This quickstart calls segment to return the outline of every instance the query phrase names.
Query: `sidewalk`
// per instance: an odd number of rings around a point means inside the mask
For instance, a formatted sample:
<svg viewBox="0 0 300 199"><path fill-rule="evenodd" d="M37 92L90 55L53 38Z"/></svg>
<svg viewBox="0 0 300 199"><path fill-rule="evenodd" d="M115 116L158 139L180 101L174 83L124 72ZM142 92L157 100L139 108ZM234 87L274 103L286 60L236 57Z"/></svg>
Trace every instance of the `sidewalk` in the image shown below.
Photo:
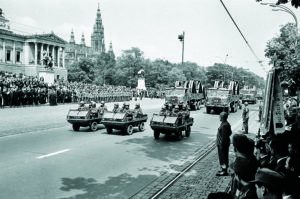
<svg viewBox="0 0 300 199"><path fill-rule="evenodd" d="M230 176L220 177L216 177L216 173L217 173L219 169L218 156L216 148L214 148L208 155L198 162L186 173L180 178L159 197L163 199L174 199L172 198L181 199L206 199L209 193L214 192L225 192L229 190L230 186L231 178ZM153 182L132 198L149 198L152 196L174 178L177 174L169 174L162 174L158 179ZM249 123L249 129L250 133L246 135L253 139L258 129L259 124L257 120L258 118L256 110L252 108L251 111L253 111ZM215 147L214 142L214 139L209 145L202 148L196 158L201 156L202 152L206 150L210 147ZM234 160L234 156L233 147L231 144L229 157L230 159L229 161L231 164ZM188 165L190 164L190 160L182 166L175 168L175 170L179 173ZM241 133L241 125L232 133Z"/></svg>

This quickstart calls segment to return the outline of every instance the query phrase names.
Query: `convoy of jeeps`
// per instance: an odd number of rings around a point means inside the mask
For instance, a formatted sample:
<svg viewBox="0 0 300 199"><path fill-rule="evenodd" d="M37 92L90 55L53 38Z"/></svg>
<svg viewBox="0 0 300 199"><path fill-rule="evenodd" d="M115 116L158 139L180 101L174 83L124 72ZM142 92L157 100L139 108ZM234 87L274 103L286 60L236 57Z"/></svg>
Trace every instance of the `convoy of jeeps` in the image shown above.
<svg viewBox="0 0 300 199"><path fill-rule="evenodd" d="M191 135L191 127L193 126L194 120L190 115L190 110L199 110L201 105L205 105L207 114L216 113L223 111L228 112L236 112L241 105L243 99L240 95L240 91L238 83L231 80L226 88L223 82L216 81L213 88L204 88L200 81L194 80L190 81L177 81L173 90L171 90L165 97L165 103L159 112L152 115L150 122L150 126L153 131L154 139L159 139L160 135L173 136L178 140ZM73 131L79 131L81 127L89 127L90 131L95 131L98 129L98 125L101 124L106 128L107 134L112 134L116 130L131 136L136 131L144 131L148 118L147 114L144 114L139 103L136 103L135 108L131 110L128 102L124 102L122 107L120 108L118 103L115 103L113 110L108 110L103 100L98 108L95 102L86 103L80 102L78 109L70 109L67 115L67 121L72 124Z"/></svg>

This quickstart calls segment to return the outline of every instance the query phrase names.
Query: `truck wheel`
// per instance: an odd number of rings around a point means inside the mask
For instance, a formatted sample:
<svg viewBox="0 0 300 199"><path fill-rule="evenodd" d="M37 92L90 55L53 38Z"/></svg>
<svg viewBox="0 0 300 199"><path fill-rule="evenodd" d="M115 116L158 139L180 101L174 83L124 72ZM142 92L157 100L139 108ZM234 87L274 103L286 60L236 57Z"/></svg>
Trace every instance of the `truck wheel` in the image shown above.
<svg viewBox="0 0 300 199"><path fill-rule="evenodd" d="M145 130L144 122L143 122L139 124L138 127L138 128L140 132Z"/></svg>
<svg viewBox="0 0 300 199"><path fill-rule="evenodd" d="M132 125L128 125L126 129L126 133L129 135L132 135L133 133L133 126Z"/></svg>
<svg viewBox="0 0 300 199"><path fill-rule="evenodd" d="M107 134L112 134L113 130L111 127L107 127L106 132L107 130Z"/></svg>
<svg viewBox="0 0 300 199"><path fill-rule="evenodd" d="M185 132L185 136L188 137L190 136L191 130L190 126L187 126Z"/></svg>
<svg viewBox="0 0 300 199"><path fill-rule="evenodd" d="M156 140L159 139L160 133L159 131L154 131L154 137Z"/></svg>
<svg viewBox="0 0 300 199"><path fill-rule="evenodd" d="M177 140L181 140L183 136L182 133L182 131L178 131L177 133L176 131L176 136Z"/></svg>
<svg viewBox="0 0 300 199"><path fill-rule="evenodd" d="M79 131L80 127L80 125L76 124L72 124L72 127L74 131Z"/></svg>
<svg viewBox="0 0 300 199"><path fill-rule="evenodd" d="M96 123L95 121L91 123L90 128L91 131L96 131L98 127L97 121Z"/></svg>
<svg viewBox="0 0 300 199"><path fill-rule="evenodd" d="M211 110L209 107L206 107L206 113L209 114L210 114Z"/></svg>

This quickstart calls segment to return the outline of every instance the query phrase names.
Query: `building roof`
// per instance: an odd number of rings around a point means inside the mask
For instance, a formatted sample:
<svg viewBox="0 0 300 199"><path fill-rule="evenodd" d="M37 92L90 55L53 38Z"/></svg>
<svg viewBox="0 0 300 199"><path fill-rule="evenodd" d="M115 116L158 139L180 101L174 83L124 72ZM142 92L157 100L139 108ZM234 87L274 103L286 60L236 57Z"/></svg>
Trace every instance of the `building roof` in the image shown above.
<svg viewBox="0 0 300 199"><path fill-rule="evenodd" d="M53 33L45 34L38 34L26 36L25 35L26 39L37 39L44 40L48 41L53 42L64 44L68 43L67 42L58 36L56 35L52 32Z"/></svg>

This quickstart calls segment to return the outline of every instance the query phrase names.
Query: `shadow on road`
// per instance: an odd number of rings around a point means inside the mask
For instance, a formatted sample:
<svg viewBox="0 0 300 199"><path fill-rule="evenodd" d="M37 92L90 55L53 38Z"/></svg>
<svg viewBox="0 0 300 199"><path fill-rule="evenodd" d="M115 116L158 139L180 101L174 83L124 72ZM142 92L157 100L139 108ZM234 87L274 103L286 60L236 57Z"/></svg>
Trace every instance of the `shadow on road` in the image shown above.
<svg viewBox="0 0 300 199"><path fill-rule="evenodd" d="M145 182L150 181L158 176L152 175L139 175L138 177L134 177L128 174L122 174L115 177L111 177L103 183L99 183L93 178L86 178L82 177L72 178L61 178L62 184L60 190L68 192L73 196L59 198L62 199L83 199L112 198L116 198L120 199L124 198L128 198L134 193L138 190L145 186ZM71 191L77 191L76 194L72 195ZM78 191L84 192L79 194L78 195Z"/></svg>
<svg viewBox="0 0 300 199"><path fill-rule="evenodd" d="M116 144L126 145L130 145L135 144L138 146L132 153L140 153L142 152L148 156L148 157L164 161L181 160L186 160L187 157L192 154L211 140L208 136L200 133L194 133L192 132L189 138L184 137L181 141L177 141L175 136L163 136L162 134L159 140L154 140L154 137L145 136L138 138L129 139Z"/></svg>

